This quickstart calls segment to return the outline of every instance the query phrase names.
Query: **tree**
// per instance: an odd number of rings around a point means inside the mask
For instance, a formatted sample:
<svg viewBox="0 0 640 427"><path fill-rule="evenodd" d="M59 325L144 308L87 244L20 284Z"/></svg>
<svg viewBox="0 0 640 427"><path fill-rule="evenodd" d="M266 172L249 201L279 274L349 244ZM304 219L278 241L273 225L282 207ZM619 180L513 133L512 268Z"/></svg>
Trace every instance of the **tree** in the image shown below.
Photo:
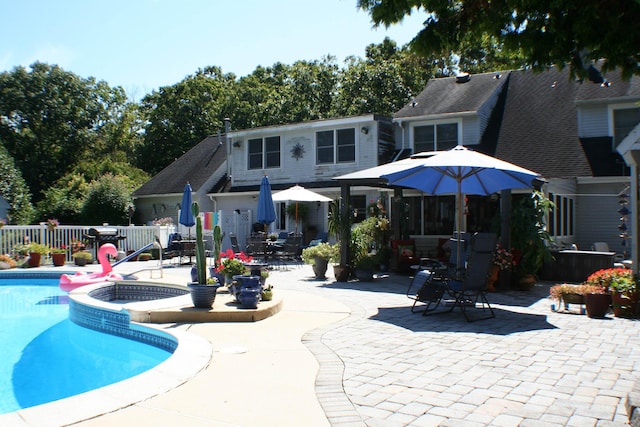
<svg viewBox="0 0 640 427"><path fill-rule="evenodd" d="M0 196L6 200L11 206L8 219L10 224L28 224L32 221L34 213L34 209L31 203L31 195L27 186L20 172L15 166L14 161L5 148L0 143Z"/></svg>
<svg viewBox="0 0 640 427"><path fill-rule="evenodd" d="M490 2L483 0L461 0L456 2L432 0L358 0L358 7L368 12L375 26L383 25L388 26L401 21L405 15L424 12L425 18L424 26L411 42L412 48L424 55L436 54L444 51L461 52L463 46L473 46L484 37L491 37L501 49L524 58L524 63L532 69L541 70L552 65L564 66L569 65L573 75L587 77L590 63L605 58L602 71L619 68L625 78L640 72L640 2L629 0L586 0L577 2L573 0L542 1L538 0L506 0L499 2Z"/></svg>
<svg viewBox="0 0 640 427"><path fill-rule="evenodd" d="M38 218L55 218L64 224L83 224L80 217L86 196L89 190L89 184L83 175L77 173L71 172L61 178L47 190L44 198L37 205Z"/></svg>
<svg viewBox="0 0 640 427"><path fill-rule="evenodd" d="M365 60L354 56L347 58L345 67L340 76L336 99L335 116L341 116L367 114L376 114L391 115L400 109L424 88L430 77L446 75L449 71L444 59L429 61L410 52L406 48L402 49L397 48L396 43L387 38L379 45L372 44L367 47Z"/></svg>
<svg viewBox="0 0 640 427"><path fill-rule="evenodd" d="M41 199L43 190L63 175L88 153L93 153L101 129L120 115L119 109L123 107L126 97L122 88L111 89L105 82L96 82L94 78L84 79L57 66L36 62L28 70L23 67L16 67L13 71L0 73L0 138L15 162L36 200Z"/></svg>
<svg viewBox="0 0 640 427"><path fill-rule="evenodd" d="M106 174L90 184L89 190L82 209L81 218L84 224L97 224L108 223L114 225L124 225L128 223L128 207L132 205L131 192L122 178L114 176L110 174Z"/></svg>
<svg viewBox="0 0 640 427"><path fill-rule="evenodd" d="M163 87L144 97L141 103L142 112L147 122L142 145L136 151L136 166L152 174L155 174L193 147L206 137L221 131L226 112L225 108L235 86L235 74L223 74L219 67L208 67L198 71L193 75L172 86Z"/></svg>

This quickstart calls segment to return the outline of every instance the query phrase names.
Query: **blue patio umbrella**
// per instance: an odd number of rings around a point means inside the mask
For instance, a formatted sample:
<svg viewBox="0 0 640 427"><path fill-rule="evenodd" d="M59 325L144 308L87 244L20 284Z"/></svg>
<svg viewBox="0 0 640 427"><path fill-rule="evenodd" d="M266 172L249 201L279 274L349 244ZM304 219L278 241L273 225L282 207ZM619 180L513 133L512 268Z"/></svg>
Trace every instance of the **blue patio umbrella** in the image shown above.
<svg viewBox="0 0 640 427"><path fill-rule="evenodd" d="M427 194L433 195L446 194L455 194L457 199L457 216L456 223L459 239L462 225L463 205L463 194L488 195L501 190L512 189L531 188L535 179L540 178L539 174L510 163L466 148L460 145L450 150L429 155L422 159L420 152L412 157L416 162L409 162L404 170L397 170L393 172L381 175L381 177L387 179L389 185L393 185L417 189ZM458 240L457 266L461 267L461 246Z"/></svg>
<svg viewBox="0 0 640 427"><path fill-rule="evenodd" d="M264 176L261 182L258 200L257 218L256 219L258 223L267 225L275 221L276 217L275 209L272 197L271 187L267 176Z"/></svg>
<svg viewBox="0 0 640 427"><path fill-rule="evenodd" d="M189 228L195 225L195 219L192 212L192 189L189 183L187 183L184 188L183 193L180 214L179 219L179 223Z"/></svg>

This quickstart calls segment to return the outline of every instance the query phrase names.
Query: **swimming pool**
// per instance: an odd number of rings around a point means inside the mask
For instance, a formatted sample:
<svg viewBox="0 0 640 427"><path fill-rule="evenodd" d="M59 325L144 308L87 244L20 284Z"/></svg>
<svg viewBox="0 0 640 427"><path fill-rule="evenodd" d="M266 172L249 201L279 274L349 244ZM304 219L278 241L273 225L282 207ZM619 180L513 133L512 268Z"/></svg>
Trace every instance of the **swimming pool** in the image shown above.
<svg viewBox="0 0 640 427"><path fill-rule="evenodd" d="M58 279L8 279L3 276L0 285L0 339L3 349L0 361L0 414L18 410L68 397L111 384L147 371L170 357L171 353L163 349L132 340L91 330L77 325L69 320L68 296L58 288Z"/></svg>

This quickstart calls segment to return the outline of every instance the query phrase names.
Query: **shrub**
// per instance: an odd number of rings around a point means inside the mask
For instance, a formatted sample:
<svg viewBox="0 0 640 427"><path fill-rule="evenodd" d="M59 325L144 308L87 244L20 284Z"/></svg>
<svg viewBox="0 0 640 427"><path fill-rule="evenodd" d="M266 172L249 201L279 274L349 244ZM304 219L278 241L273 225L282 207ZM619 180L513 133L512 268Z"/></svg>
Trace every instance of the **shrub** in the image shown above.
<svg viewBox="0 0 640 427"><path fill-rule="evenodd" d="M337 244L321 243L320 244L303 249L302 254L302 258L305 263L311 265L315 264L315 258L322 258L327 260L331 262L337 262L339 255L339 248Z"/></svg>

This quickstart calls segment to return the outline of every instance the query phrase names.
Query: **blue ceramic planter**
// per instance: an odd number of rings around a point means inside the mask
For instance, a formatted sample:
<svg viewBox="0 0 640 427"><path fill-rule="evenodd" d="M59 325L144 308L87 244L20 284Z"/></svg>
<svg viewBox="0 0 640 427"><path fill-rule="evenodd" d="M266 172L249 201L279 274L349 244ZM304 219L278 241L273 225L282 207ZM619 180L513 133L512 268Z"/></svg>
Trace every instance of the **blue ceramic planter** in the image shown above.
<svg viewBox="0 0 640 427"><path fill-rule="evenodd" d="M238 299L240 303L243 308L256 309L260 298L261 288L256 288L246 287L241 289L238 295Z"/></svg>
<svg viewBox="0 0 640 427"><path fill-rule="evenodd" d="M203 285L196 283L189 283L188 286L190 290L190 294L195 308L211 308L214 302L218 289L221 285Z"/></svg>

